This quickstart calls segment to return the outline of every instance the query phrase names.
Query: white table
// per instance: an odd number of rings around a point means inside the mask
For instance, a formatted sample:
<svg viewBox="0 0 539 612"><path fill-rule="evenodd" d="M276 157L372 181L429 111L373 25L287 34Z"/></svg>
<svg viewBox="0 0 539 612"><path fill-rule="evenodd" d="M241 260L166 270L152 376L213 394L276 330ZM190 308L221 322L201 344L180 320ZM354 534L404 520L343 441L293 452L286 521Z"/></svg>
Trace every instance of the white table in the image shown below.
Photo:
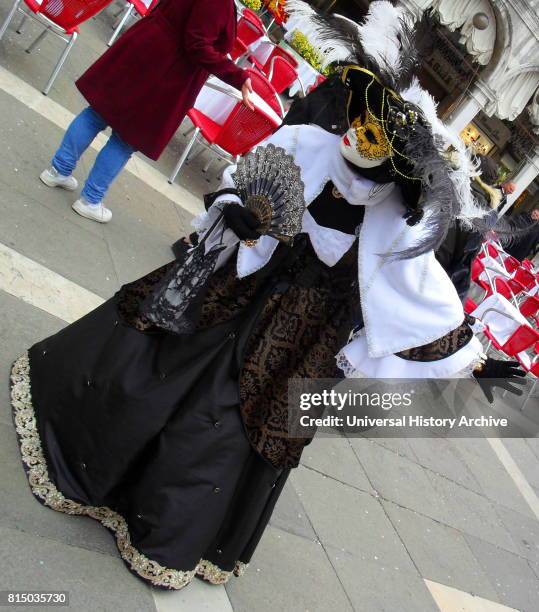
<svg viewBox="0 0 539 612"><path fill-rule="evenodd" d="M253 56L257 59L260 64L264 65L269 58L272 52L275 45L267 36L263 36L263 37L253 43L249 48L249 55Z"/></svg>

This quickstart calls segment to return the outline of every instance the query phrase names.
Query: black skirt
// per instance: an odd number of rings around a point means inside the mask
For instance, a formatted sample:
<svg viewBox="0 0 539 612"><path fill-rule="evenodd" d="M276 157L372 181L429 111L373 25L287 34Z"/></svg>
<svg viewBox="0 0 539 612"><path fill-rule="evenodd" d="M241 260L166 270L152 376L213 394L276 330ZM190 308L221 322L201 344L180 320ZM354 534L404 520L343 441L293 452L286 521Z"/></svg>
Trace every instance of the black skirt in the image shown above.
<svg viewBox="0 0 539 612"><path fill-rule="evenodd" d="M184 337L135 330L119 318L116 297L57 334L37 344L14 364L12 375L12 403L22 456L33 494L44 504L63 513L85 515L98 520L115 535L119 551L128 568L155 586L176 589L184 587L197 575L215 584L225 583L233 574L240 575L248 563L267 524L290 470L277 470L253 450L245 434L238 407L237 362L251 325L245 317Z"/></svg>

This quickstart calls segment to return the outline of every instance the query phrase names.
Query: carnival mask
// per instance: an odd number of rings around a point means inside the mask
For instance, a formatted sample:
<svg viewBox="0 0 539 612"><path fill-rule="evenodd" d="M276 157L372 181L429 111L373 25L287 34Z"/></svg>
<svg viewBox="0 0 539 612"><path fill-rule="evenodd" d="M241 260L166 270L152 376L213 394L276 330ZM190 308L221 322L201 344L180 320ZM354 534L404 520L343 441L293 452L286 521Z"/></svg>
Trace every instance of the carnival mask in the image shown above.
<svg viewBox="0 0 539 612"><path fill-rule="evenodd" d="M370 112L366 111L363 116L357 117L352 123L350 128L341 140L341 153L345 159L354 165L361 168L373 168L381 165L391 156L392 150L381 122L376 119Z"/></svg>

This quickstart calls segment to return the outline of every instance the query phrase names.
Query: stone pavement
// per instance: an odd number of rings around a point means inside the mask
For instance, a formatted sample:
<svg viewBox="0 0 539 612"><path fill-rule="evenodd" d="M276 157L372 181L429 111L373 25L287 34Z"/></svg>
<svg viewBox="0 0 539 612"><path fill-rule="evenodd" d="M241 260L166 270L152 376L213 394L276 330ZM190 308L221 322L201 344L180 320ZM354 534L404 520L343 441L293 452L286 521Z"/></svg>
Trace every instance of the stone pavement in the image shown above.
<svg viewBox="0 0 539 612"><path fill-rule="evenodd" d="M189 220L200 203L200 195L218 184L215 169L208 180L201 172L204 156L189 164L178 187L169 191L165 180L185 141L180 132L157 165L138 157L111 190L108 200L115 217L106 227L81 219L70 211L73 194L47 188L37 179L62 135L61 126L84 105L72 82L104 49L112 21L111 8L87 24L48 100L39 93L61 44L55 39L45 40L39 53L29 56L22 50L37 30L31 23L20 37L11 29L0 47L0 333L0 467L1 473L0 526L2 569L0 589L59 589L71 591L71 607L77 611L242 612L284 611L435 612L518 610L536 612L539 602L539 440L459 440L317 439L306 449L301 467L293 472L247 574L220 588L196 582L180 593L155 592L126 571L109 534L90 519L60 515L35 503L25 482L10 416L8 378L10 363L32 343L56 331L109 296L121 285L170 260L170 242L187 231ZM76 174L82 180L96 154L92 149L84 158ZM1 0L0 20L10 3Z"/></svg>

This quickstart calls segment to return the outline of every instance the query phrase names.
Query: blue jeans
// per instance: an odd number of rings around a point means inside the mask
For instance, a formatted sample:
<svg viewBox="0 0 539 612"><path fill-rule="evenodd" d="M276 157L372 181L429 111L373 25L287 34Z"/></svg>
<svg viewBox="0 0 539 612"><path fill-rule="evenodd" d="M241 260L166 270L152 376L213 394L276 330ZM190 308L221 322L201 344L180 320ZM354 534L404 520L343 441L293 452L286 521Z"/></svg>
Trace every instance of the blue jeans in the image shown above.
<svg viewBox="0 0 539 612"><path fill-rule="evenodd" d="M101 202L110 186L130 158L134 151L133 147L123 141L117 133L113 131L107 143L99 153L82 190L81 195L89 204L97 204ZM84 110L72 121L65 134L61 144L53 158L52 165L60 175L67 176L71 175L79 159L84 152L88 148L99 132L103 131L108 126L103 118L89 106Z"/></svg>

